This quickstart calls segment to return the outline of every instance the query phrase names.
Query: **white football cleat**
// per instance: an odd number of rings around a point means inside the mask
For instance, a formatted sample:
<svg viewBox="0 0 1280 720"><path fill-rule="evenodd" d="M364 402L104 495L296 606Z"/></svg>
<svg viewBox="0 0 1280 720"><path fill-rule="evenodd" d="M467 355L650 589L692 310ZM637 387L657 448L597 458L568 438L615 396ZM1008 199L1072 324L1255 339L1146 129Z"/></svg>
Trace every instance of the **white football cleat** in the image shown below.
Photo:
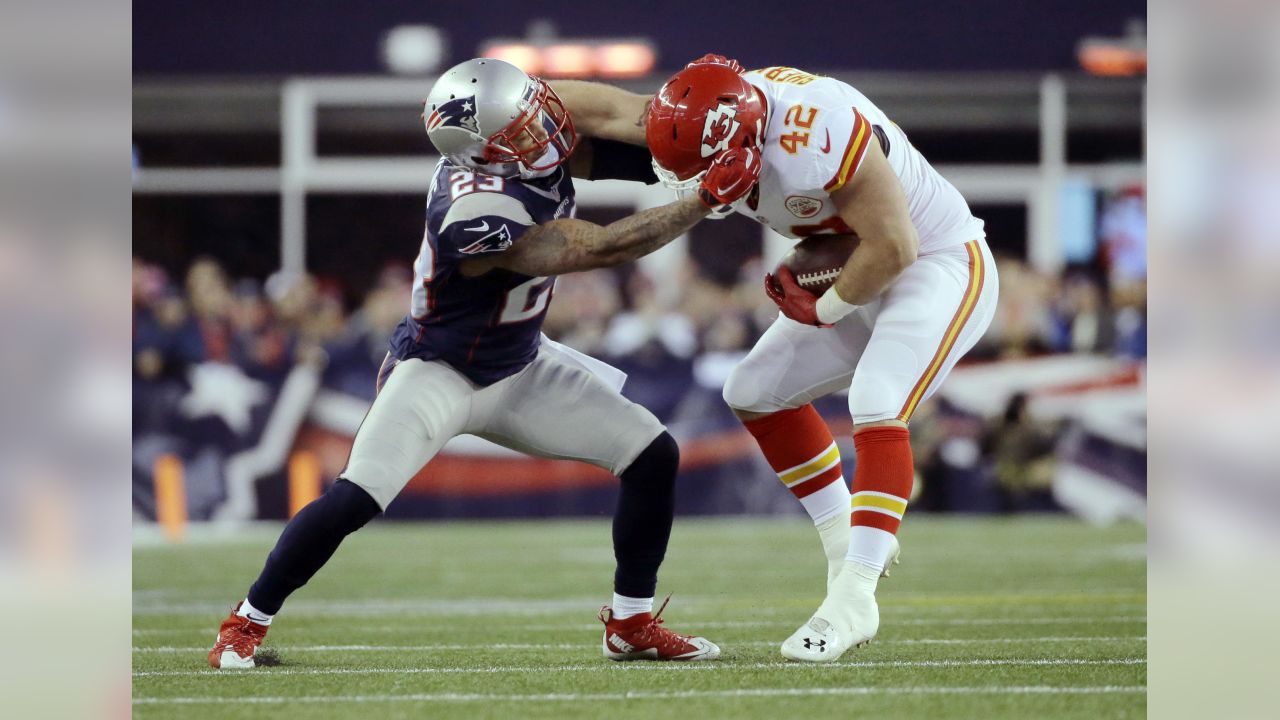
<svg viewBox="0 0 1280 720"><path fill-rule="evenodd" d="M878 607L874 593L877 576L875 569L850 560L831 587L825 600L813 616L781 644L781 653L787 659L804 662L835 662L851 647L861 647L869 643L878 631L879 620Z"/></svg>
<svg viewBox="0 0 1280 720"><path fill-rule="evenodd" d="M889 577L892 566L900 565L901 548L896 536L892 538L892 545L884 563L884 568L880 574L881 579ZM827 581L827 587L829 592L835 580L843 570L844 560L842 555L839 564L834 559L828 558L829 565Z"/></svg>
<svg viewBox="0 0 1280 720"><path fill-rule="evenodd" d="M900 564L901 547L895 535L892 539L892 548L888 555L884 564L884 568L880 575L882 579L890 576L890 572L891 566Z"/></svg>
<svg viewBox="0 0 1280 720"><path fill-rule="evenodd" d="M809 662L831 662L837 660L843 652L840 635L828 620L815 615L807 623L792 634L781 646L782 656L791 660Z"/></svg>

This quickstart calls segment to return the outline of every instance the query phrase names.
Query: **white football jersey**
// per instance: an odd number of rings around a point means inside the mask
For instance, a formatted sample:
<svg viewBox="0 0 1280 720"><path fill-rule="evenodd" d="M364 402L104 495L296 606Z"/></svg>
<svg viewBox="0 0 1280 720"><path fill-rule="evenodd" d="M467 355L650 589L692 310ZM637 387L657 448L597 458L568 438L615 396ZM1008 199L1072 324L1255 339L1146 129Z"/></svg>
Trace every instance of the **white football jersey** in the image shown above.
<svg viewBox="0 0 1280 720"><path fill-rule="evenodd" d="M852 232L839 216L830 195L846 184L858 170L868 146L882 133L887 145L887 158L904 189L911 219L919 234L919 252L924 255L985 237L983 222L972 215L967 204L955 187L939 175L911 144L904 133L878 107L853 87L835 79L811 74L793 68L774 67L746 72L742 77L762 92L767 108L758 198L755 193L734 203L733 209L766 225L790 239L811 235Z"/></svg>

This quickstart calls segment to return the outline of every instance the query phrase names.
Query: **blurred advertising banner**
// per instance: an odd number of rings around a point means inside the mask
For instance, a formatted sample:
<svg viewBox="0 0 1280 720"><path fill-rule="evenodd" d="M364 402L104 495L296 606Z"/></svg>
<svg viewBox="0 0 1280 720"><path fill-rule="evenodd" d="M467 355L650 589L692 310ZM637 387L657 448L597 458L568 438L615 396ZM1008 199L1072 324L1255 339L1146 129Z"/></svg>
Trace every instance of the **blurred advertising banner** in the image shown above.
<svg viewBox="0 0 1280 720"><path fill-rule="evenodd" d="M977 363L958 368L939 395L912 424L918 472L915 508L943 512L1073 511L1094 522L1144 518L1146 490L1145 395L1141 365L1124 359L1087 355L1056 356ZM303 362L276 380L253 379L231 365L204 363L194 366L186 394L159 394L136 407L137 413L169 416L140 435L134 442L134 512L150 519L158 514L154 470L158 458L177 456L182 463L187 515L193 520L245 520L285 517L297 504L297 488L327 485L341 471L370 399L325 384L323 370ZM388 517L460 519L611 515L616 495L616 480L604 470L582 463L532 458L473 436L456 438L412 479L387 512ZM681 381L682 395L664 408L663 418L683 447L677 511L693 515L799 513L799 509L780 488L753 441L721 401L719 387L705 386L692 374ZM855 462L845 396L826 397L817 405L838 438L849 477ZM624 391L639 401L672 383L672 374L635 373Z"/></svg>

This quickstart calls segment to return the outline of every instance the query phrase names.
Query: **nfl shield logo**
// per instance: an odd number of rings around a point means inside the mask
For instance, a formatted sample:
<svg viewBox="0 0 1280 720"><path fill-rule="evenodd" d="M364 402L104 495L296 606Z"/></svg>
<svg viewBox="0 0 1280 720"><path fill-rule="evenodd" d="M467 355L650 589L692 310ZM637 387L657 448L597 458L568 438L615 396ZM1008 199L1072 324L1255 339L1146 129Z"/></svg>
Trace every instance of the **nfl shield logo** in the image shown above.
<svg viewBox="0 0 1280 720"><path fill-rule="evenodd" d="M797 195L787 196L785 203L785 207L794 215L801 218L809 218L818 214L824 204L820 199Z"/></svg>

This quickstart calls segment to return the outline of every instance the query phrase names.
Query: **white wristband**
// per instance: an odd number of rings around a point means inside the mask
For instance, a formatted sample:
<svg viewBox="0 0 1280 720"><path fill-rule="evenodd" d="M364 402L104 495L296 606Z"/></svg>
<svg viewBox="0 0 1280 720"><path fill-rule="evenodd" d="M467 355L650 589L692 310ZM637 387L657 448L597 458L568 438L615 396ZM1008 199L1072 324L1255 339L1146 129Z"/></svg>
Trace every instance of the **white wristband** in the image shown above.
<svg viewBox="0 0 1280 720"><path fill-rule="evenodd" d="M833 285L821 295L817 301L815 309L818 320L824 324L834 324L860 307L860 306L848 303L841 298Z"/></svg>

